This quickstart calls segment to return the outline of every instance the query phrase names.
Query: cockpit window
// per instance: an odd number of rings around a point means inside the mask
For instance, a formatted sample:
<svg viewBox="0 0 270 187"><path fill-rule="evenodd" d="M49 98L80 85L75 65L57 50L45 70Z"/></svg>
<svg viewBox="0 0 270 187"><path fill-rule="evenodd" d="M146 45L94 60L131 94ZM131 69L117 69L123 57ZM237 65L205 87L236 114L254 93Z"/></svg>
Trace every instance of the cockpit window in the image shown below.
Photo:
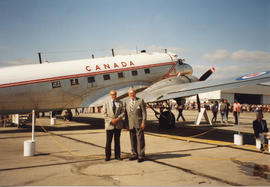
<svg viewBox="0 0 270 187"><path fill-rule="evenodd" d="M183 59L179 59L178 62L179 64L183 64L184 60Z"/></svg>

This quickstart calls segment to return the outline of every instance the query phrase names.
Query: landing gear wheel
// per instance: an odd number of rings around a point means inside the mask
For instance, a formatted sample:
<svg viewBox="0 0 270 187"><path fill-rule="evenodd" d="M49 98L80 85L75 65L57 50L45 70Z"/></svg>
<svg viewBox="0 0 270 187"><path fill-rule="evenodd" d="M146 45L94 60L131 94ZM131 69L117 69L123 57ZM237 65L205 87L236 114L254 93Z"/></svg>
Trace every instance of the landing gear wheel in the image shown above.
<svg viewBox="0 0 270 187"><path fill-rule="evenodd" d="M67 118L70 122L72 119L73 115L71 111L69 110L68 110L67 114Z"/></svg>
<svg viewBox="0 0 270 187"><path fill-rule="evenodd" d="M167 129L174 128L175 126L175 117L173 113L169 111L164 111L166 112L162 112L160 115L159 120L159 128L162 129Z"/></svg>

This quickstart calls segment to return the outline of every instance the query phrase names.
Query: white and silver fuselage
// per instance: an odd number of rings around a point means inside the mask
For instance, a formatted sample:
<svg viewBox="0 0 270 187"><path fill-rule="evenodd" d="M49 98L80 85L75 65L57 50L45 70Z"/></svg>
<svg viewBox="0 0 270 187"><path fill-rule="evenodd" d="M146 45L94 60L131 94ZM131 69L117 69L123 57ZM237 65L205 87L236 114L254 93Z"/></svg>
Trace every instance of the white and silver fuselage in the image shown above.
<svg viewBox="0 0 270 187"><path fill-rule="evenodd" d="M192 68L187 64L182 64L178 63L178 58L170 54L154 53L151 54L145 53L140 54L100 58L68 61L62 62L47 63L0 68L0 114L30 112L33 108L37 111L45 111L72 108L88 106L92 104L100 104L95 102L102 97L105 97L111 89L119 90L119 94L125 94L121 92L126 92L126 88L132 86L137 89L141 88L145 88L160 80L170 76L176 76L178 72L184 75L192 75Z"/></svg>

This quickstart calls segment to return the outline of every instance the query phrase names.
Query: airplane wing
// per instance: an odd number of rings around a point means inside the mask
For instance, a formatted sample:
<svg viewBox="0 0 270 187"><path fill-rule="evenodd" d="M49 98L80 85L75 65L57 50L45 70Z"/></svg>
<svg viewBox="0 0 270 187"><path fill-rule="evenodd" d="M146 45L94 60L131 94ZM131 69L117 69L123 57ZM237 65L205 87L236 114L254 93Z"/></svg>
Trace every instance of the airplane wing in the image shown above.
<svg viewBox="0 0 270 187"><path fill-rule="evenodd" d="M256 84L270 81L270 71L264 71L266 72L254 73L237 77L229 78L225 80L214 80L198 81L189 83L181 84L176 84L175 85L176 81L169 81L173 83L171 84L168 82L166 86L160 87L152 85L152 86L137 94L139 98L143 98L147 102L154 102L177 98L181 97L185 97L195 95L201 93L224 89L229 88L233 88L240 87L252 84ZM182 76L176 78L180 79Z"/></svg>
<svg viewBox="0 0 270 187"><path fill-rule="evenodd" d="M105 102L106 101L110 99L110 98L109 94L111 90L116 90L117 92L117 98L123 100L128 96L128 90L129 90L131 86L129 84L126 85L109 87L105 89L96 90L96 92L91 94L91 96L90 97L86 97L82 103L81 107L96 106L102 106ZM138 83L134 83L132 86L138 92L148 87L150 85L145 83L140 82Z"/></svg>

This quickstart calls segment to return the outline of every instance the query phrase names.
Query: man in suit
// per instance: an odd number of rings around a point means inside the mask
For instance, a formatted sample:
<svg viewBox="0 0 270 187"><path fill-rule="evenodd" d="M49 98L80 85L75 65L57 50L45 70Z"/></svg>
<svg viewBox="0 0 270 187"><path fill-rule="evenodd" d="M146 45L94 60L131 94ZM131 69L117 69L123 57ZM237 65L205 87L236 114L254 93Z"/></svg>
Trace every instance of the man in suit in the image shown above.
<svg viewBox="0 0 270 187"><path fill-rule="evenodd" d="M253 126L255 137L261 140L261 150L264 151L264 147L263 144L265 144L265 138L269 139L269 135L266 120L263 120L263 115L262 110L258 110L256 116L257 114L257 119L253 121Z"/></svg>
<svg viewBox="0 0 270 187"><path fill-rule="evenodd" d="M113 135L114 137L115 159L122 160L120 156L120 140L121 130L123 127L123 118L125 114L124 109L123 103L122 102L117 100L116 98L117 96L117 92L113 89L110 93L110 100L104 104L103 109L104 118L105 122L106 136L106 143L105 154L106 156L105 161L109 161L111 156L111 146Z"/></svg>
<svg viewBox="0 0 270 187"><path fill-rule="evenodd" d="M130 99L127 100L125 104L126 114L128 123L127 128L128 129L130 133L131 149L132 155L130 159L130 160L134 160L138 159L138 162L143 162L145 158L145 144L144 131L146 124L146 106L143 99L138 98L136 97L136 93L134 89L130 89L128 93Z"/></svg>

